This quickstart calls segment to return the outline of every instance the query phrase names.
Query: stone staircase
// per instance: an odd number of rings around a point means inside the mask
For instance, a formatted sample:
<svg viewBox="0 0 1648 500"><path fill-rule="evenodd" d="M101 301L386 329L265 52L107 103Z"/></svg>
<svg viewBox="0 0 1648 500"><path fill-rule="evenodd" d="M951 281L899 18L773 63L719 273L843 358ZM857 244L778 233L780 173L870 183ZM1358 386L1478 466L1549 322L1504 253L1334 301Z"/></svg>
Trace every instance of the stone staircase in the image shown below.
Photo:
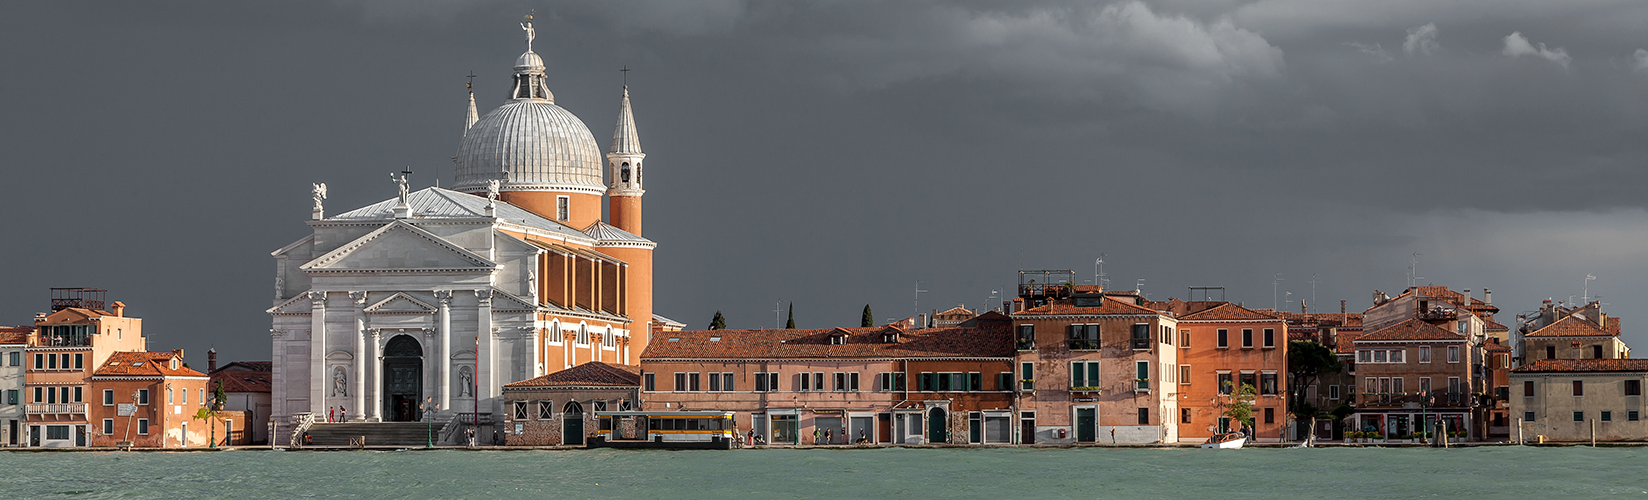
<svg viewBox="0 0 1648 500"><path fill-rule="evenodd" d="M311 439L307 446L360 446L360 441L364 436L364 445L371 447L394 446L426 446L429 431L426 422L383 422L381 423L315 423L308 430Z"/></svg>

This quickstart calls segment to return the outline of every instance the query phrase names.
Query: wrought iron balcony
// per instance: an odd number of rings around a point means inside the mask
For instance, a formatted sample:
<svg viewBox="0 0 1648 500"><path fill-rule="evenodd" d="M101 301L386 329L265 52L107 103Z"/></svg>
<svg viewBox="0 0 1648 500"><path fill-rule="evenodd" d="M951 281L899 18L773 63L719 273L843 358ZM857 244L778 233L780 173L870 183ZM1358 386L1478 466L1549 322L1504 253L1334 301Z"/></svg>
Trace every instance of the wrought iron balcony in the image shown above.
<svg viewBox="0 0 1648 500"><path fill-rule="evenodd" d="M1150 350L1152 339L1148 338L1131 338L1131 348L1134 350Z"/></svg>
<svg viewBox="0 0 1648 500"><path fill-rule="evenodd" d="M1068 339L1068 346L1070 350L1097 350L1101 349L1100 342L1096 339Z"/></svg>

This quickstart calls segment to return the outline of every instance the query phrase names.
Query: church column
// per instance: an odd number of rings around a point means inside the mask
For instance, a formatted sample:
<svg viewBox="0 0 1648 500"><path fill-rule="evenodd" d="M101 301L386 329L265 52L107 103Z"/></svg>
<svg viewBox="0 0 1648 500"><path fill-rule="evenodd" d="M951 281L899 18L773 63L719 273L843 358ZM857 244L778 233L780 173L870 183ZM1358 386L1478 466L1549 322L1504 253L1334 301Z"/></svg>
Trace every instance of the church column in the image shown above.
<svg viewBox="0 0 1648 500"><path fill-rule="evenodd" d="M380 341L381 329L374 328L369 330L371 338L369 345L370 355L366 361L372 365L370 372L371 379L368 389L372 395L367 410L369 417L368 421L381 422L383 376L381 364L382 352Z"/></svg>
<svg viewBox="0 0 1648 500"><path fill-rule="evenodd" d="M353 393L352 408L346 408L346 413L355 416L353 420L360 421L364 420L364 415L362 411L365 407L366 365L371 362L365 351L366 319L364 309L366 301L366 293L362 291L348 293L354 303L355 325L352 335L354 339L352 377L353 381L351 389Z"/></svg>
<svg viewBox="0 0 1648 500"><path fill-rule="evenodd" d="M326 338L326 291L310 291L309 296L312 308L311 315L310 347L309 394L309 411L318 415L324 416L325 397L325 391L327 376L325 372Z"/></svg>
<svg viewBox="0 0 1648 500"><path fill-rule="evenodd" d="M495 388L495 372L494 339L492 309L492 290L488 289L474 290L478 300L477 309L478 320L477 327L477 345L479 360L476 368L477 400L484 403L488 411L491 409L493 394Z"/></svg>
<svg viewBox="0 0 1648 500"><path fill-rule="evenodd" d="M450 393L451 378L450 371L450 305L452 294L452 290L435 290L435 295L439 302L438 325L438 333L435 352L437 356L435 360L437 379L434 385L436 390L436 400L442 409L451 410Z"/></svg>

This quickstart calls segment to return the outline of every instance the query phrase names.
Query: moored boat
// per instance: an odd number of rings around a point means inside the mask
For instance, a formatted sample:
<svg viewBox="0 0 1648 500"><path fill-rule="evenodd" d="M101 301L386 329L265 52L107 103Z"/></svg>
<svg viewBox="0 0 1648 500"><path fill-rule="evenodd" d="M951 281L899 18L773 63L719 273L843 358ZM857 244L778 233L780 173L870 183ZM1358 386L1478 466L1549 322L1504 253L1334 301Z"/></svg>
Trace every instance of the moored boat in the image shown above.
<svg viewBox="0 0 1648 500"><path fill-rule="evenodd" d="M1199 447L1206 449L1239 449L1245 444L1246 436L1241 433L1223 433L1212 436Z"/></svg>

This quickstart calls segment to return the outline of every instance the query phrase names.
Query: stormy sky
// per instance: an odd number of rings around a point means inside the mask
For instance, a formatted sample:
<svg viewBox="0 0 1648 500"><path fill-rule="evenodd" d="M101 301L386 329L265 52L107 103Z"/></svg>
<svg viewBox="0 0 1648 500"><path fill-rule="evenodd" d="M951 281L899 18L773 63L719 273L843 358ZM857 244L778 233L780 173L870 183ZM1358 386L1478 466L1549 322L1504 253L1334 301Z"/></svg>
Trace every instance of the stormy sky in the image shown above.
<svg viewBox="0 0 1648 500"><path fill-rule="evenodd" d="M0 146L9 215L2 219L0 324L27 324L48 306L48 287L100 286L144 319L153 350L184 348L197 364L212 345L227 359L268 359L274 250L306 235L311 181L330 184L330 214L387 199L396 192L383 174L410 166L415 186L450 184L471 70L482 114L502 103L514 58L524 50L520 16L536 9L538 42L558 104L581 117L604 146L614 126L625 65L649 166L645 235L659 243L655 262L657 312L701 329L719 309L733 328L773 327L775 303L794 303L799 327L855 326L866 303L881 320L912 316L920 280L920 311L983 304L994 290L1010 291L1020 269L1069 269L1088 282L1102 252L1110 288L1142 288L1152 298L1185 297L1189 286L1224 286L1228 300L1297 310L1314 294L1317 311L1363 310L1375 290L1403 290L1415 252L1420 283L1492 291L1504 324L1548 298L1578 300L1587 282L1639 348L1648 340L1648 154L1648 4L1628 1L1490 2L1288 0L1123 2L779 2L644 0L574 2L314 1L287 2L11 2L0 16Z"/></svg>

